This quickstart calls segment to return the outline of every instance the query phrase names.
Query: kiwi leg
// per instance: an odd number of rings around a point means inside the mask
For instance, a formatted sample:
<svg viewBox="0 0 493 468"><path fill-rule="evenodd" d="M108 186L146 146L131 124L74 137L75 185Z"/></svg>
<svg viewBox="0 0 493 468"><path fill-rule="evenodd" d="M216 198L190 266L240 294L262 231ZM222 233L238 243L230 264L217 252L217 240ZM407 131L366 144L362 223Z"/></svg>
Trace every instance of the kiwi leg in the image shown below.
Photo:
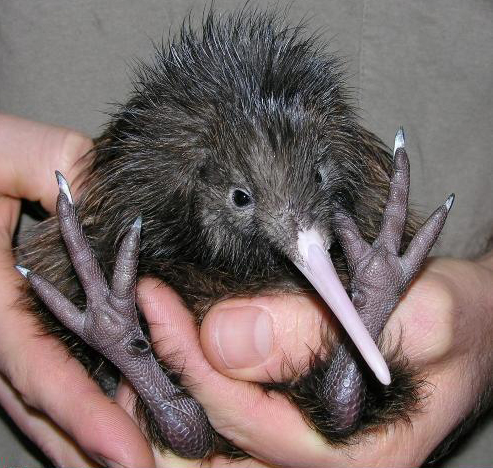
<svg viewBox="0 0 493 468"><path fill-rule="evenodd" d="M445 203L434 212L417 232L404 255L400 257L400 247L407 215L409 184L409 161L404 145L404 133L401 128L396 134L394 156L394 169L391 181L388 199L383 215L380 233L372 245L364 241L354 221L343 211L337 214L335 232L342 246L347 259L351 278L350 287L353 304L373 339L377 342L389 317L399 300L421 268L430 250L441 232L455 196L450 196ZM319 385L318 396L329 411L334 432L350 434L357 427L364 404L365 395L364 364L360 359L352 344L347 340L338 348Z"/></svg>
<svg viewBox="0 0 493 468"><path fill-rule="evenodd" d="M21 267L17 268L27 278L34 290L61 322L116 365L132 385L150 410L171 450L181 456L189 458L205 458L212 452L213 432L203 409L195 400L173 384L163 371L154 357L150 345L139 326L135 302L135 287L141 226L140 217L136 220L123 240L118 252L111 287L107 282L79 222L68 185L62 175L57 173L60 190L57 206L57 210L61 233L80 282L87 297L87 306L84 312L80 311L51 284L35 273Z"/></svg>

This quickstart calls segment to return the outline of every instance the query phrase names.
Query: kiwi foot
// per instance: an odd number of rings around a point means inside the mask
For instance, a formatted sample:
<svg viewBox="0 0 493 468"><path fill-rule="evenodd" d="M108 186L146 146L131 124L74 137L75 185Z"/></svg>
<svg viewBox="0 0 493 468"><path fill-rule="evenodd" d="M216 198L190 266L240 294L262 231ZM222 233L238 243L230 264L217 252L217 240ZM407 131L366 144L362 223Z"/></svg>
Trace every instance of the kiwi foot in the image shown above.
<svg viewBox="0 0 493 468"><path fill-rule="evenodd" d="M143 400L152 414L171 450L180 456L197 459L204 458L213 452L213 431L202 408L195 400L173 384L163 371L152 354L151 347L139 326L135 302L135 288L141 225L140 217L136 220L123 240L118 253L111 288L107 283L99 264L83 232L74 207L68 184L61 174L56 173L60 189L57 205L57 211L61 232L72 262L87 298L87 308L83 313L52 285L37 274L18 265L18 270L27 278L34 290L57 318L68 328L77 334L89 345L115 364L126 377Z"/></svg>
<svg viewBox="0 0 493 468"><path fill-rule="evenodd" d="M404 145L404 132L400 128L395 137L394 162L394 169L390 184L389 196L383 215L380 233L372 245L368 244L361 235L353 219L341 209L335 217L335 233L341 243L348 263L350 275L350 291L353 303L365 326L369 331L373 340L377 342L388 319L403 294L421 268L443 227L454 200L453 194L433 213L417 232L403 255L399 256L402 237L406 221L409 189L409 162ZM318 376L315 386L312 377L308 377L319 401L319 407L323 407L330 422L324 425L324 433L331 440L340 440L354 432L359 426L365 403L367 383L363 376L368 374L365 363L360 359L357 351L349 340L345 340L336 350L330 362ZM380 390L384 391L386 387L380 386Z"/></svg>

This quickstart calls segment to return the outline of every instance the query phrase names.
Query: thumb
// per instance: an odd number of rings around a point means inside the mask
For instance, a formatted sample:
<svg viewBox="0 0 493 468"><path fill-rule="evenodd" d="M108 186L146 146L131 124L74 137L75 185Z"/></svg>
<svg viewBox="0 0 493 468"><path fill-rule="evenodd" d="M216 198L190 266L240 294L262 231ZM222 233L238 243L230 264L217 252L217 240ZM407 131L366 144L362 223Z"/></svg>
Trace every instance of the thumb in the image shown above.
<svg viewBox="0 0 493 468"><path fill-rule="evenodd" d="M290 379L295 374L306 369L311 356L320 349L321 339L329 333L329 338L335 326L331 321L332 314L328 314L325 305L313 296L291 295L277 295L261 297L229 299L219 303L210 309L201 326L200 339L205 356L213 367L222 374L235 379L256 382L277 382Z"/></svg>

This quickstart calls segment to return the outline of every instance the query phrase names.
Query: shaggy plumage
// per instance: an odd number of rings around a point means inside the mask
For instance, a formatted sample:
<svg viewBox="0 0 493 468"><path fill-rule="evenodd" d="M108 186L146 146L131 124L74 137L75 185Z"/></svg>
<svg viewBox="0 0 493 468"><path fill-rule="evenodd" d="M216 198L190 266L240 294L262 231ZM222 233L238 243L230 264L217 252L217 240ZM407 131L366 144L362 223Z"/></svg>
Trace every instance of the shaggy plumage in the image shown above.
<svg viewBox="0 0 493 468"><path fill-rule="evenodd" d="M307 291L311 288L285 255L292 233L288 222L283 225L282 212L301 212L314 219L332 236L332 218L336 204L350 212L368 242L375 240L388 191L391 156L380 140L360 126L345 85L340 63L315 36L305 37L302 26L289 27L275 14L245 10L221 17L210 11L198 32L185 23L178 36L167 45L157 48L154 63L139 65L130 100L117 109L103 134L97 139L94 155L87 158L88 166L77 206L84 229L107 276L112 272L118 245L138 214L143 216L139 276L152 274L173 287L200 321L213 303L231 296ZM85 299L59 233L58 220L51 218L38 225L29 241L20 247L19 262L42 275L82 309ZM370 382L363 419L364 427L401 417L415 406L419 395L402 358L395 360L394 382L381 399L382 387ZM109 394L114 389L119 375L113 366L62 325L30 291L30 308L39 316L45 330L59 337ZM336 434L330 424L330 416L323 412L314 388L323 365L318 356L331 351L328 343L314 358L311 367L292 383L274 386L290 396L313 426L333 441L347 441L350 434ZM255 217L231 211L231 189L246 188L255 201ZM164 447L157 427L142 404L137 405L152 442ZM335 238L330 252L339 274L347 286L347 266ZM409 216L403 242L405 248L416 227L415 217ZM222 452L235 450L219 439L215 447ZM179 383L179 370L173 376Z"/></svg>

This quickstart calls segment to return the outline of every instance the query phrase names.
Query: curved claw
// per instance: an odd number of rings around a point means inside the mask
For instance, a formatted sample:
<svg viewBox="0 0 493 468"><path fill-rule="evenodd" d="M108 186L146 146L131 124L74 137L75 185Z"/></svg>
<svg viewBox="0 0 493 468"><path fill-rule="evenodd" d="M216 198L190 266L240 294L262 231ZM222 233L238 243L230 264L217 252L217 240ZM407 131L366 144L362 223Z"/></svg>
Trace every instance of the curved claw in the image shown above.
<svg viewBox="0 0 493 468"><path fill-rule="evenodd" d="M405 134L404 130L402 126L400 126L397 131L395 136L394 145L394 149L393 153L395 157L395 155L398 149L406 147L405 146Z"/></svg>
<svg viewBox="0 0 493 468"><path fill-rule="evenodd" d="M66 180L64 177L59 171L55 171L55 173L60 192L66 196L70 204L73 204L73 200L68 182Z"/></svg>

